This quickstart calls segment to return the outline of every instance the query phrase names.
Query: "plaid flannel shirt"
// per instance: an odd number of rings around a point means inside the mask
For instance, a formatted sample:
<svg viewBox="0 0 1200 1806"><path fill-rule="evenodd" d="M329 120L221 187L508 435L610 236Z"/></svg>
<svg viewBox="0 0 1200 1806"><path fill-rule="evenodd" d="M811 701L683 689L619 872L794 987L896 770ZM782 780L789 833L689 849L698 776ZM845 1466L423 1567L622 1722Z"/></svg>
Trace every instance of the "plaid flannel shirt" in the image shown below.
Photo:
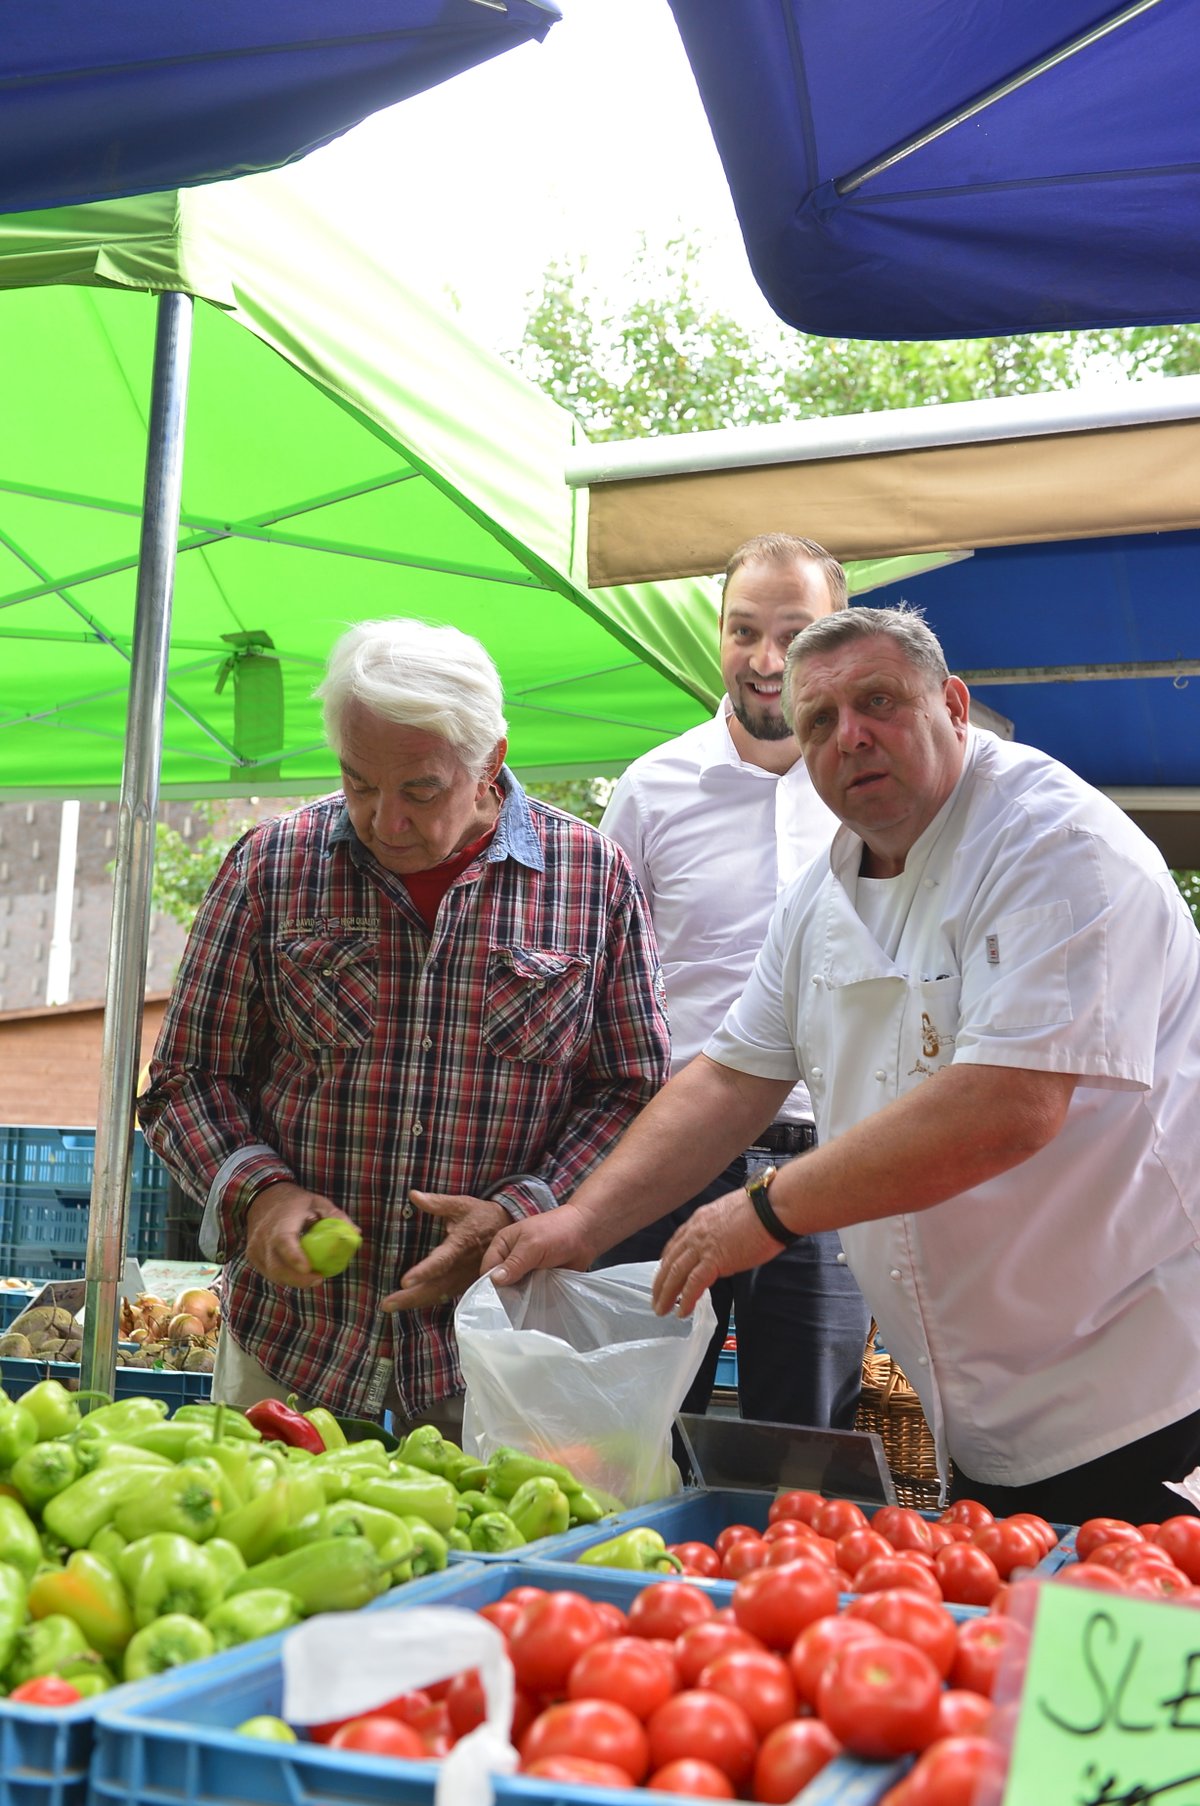
<svg viewBox="0 0 1200 1806"><path fill-rule="evenodd" d="M567 1198L666 1078L670 1058L664 990L649 916L624 853L594 829L530 798L505 768L503 805L491 844L449 887L430 934L398 878L386 873L356 838L340 795L255 827L230 852L196 917L138 1109L147 1140L191 1195L205 1204L205 1248L226 1263L227 1327L282 1385L344 1413L378 1415L393 1375L403 1410L414 1416L463 1386L452 1337L453 1307L383 1315L378 1303L441 1236L441 1224L408 1203L409 1188L493 1198L520 1216ZM243 1259L246 1210L261 1188L290 1180L332 1200L361 1227L364 1247L344 1274L309 1291L274 1286Z"/></svg>

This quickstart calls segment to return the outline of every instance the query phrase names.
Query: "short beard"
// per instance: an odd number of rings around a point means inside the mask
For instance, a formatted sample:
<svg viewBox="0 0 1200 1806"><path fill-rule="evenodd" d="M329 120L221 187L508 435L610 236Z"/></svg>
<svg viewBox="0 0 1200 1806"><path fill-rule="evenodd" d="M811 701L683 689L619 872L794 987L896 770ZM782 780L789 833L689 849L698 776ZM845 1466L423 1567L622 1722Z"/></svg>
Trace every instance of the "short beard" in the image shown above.
<svg viewBox="0 0 1200 1806"><path fill-rule="evenodd" d="M793 731L781 715L777 717L765 714L753 719L742 704L731 699L732 712L739 722L753 738L764 741L775 742L791 737Z"/></svg>

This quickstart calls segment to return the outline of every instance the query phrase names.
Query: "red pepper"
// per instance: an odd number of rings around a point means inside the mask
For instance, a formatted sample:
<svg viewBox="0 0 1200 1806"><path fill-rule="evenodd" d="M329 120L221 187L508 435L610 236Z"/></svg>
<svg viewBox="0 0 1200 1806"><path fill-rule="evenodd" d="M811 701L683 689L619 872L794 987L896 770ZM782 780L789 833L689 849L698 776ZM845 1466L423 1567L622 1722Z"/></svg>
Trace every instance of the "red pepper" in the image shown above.
<svg viewBox="0 0 1200 1806"><path fill-rule="evenodd" d="M251 1407L244 1415L266 1440L274 1440L318 1454L325 1451L325 1444L318 1431L303 1414L278 1399L267 1399Z"/></svg>

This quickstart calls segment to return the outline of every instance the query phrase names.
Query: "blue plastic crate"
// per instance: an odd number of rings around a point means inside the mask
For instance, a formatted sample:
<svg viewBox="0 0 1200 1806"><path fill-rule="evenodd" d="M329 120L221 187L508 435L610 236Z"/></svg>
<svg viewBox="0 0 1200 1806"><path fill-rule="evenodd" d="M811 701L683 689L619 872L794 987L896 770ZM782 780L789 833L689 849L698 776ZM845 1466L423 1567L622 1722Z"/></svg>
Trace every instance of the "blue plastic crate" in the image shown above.
<svg viewBox="0 0 1200 1806"><path fill-rule="evenodd" d="M95 1130L33 1126L0 1128L0 1268L7 1273L46 1279L72 1277L83 1272L96 1140ZM170 1175L137 1131L134 1136L131 1161L127 1251L145 1258L162 1257L166 1250L165 1208Z"/></svg>
<svg viewBox="0 0 1200 1806"><path fill-rule="evenodd" d="M738 1363L736 1350L723 1349L718 1356L715 1379L716 1386L736 1390L738 1383Z"/></svg>
<svg viewBox="0 0 1200 1806"><path fill-rule="evenodd" d="M130 1396L150 1396L167 1400L169 1416L182 1404L211 1399L212 1374L207 1372L183 1372L118 1366L115 1372L114 1396L118 1398ZM0 1361L0 1386L15 1400L38 1382L48 1377L74 1387L79 1385L80 1369L77 1364L46 1362L4 1356Z"/></svg>
<svg viewBox="0 0 1200 1806"><path fill-rule="evenodd" d="M38 1288L31 1288L22 1290L15 1288L0 1288L0 1333L6 1331L16 1319L31 1303Z"/></svg>
<svg viewBox="0 0 1200 1806"><path fill-rule="evenodd" d="M276 1638L158 1678L152 1691L127 1689L125 1700L113 1696L98 1709L89 1806L243 1806L415 1806L433 1801L437 1766L355 1754L312 1743L263 1743L233 1735L233 1727L251 1714L279 1714L282 1702L282 1666ZM647 1577L608 1570L584 1570L576 1574L545 1562L458 1567L435 1603L475 1610L498 1599L517 1584L573 1589L627 1608ZM867 1764L839 1757L798 1797L801 1806L874 1806L907 1764ZM629 1790L578 1788L517 1776L495 1780L496 1805L631 1806ZM399 1589L387 1596L386 1608L399 1610L431 1601ZM733 1587L721 1588L726 1601Z"/></svg>
<svg viewBox="0 0 1200 1806"><path fill-rule="evenodd" d="M0 1698L0 1806L88 1806L96 1721L100 1709L150 1701L165 1683L175 1688L185 1671L177 1669L164 1676L116 1687L105 1695L53 1711ZM406 1583L413 1593L413 1603L429 1604L438 1601L449 1577L435 1575ZM232 1652L233 1656L253 1655L253 1661L260 1664L273 1650L276 1663L283 1633ZM188 1685L204 1686L203 1673L230 1659L220 1654L187 1668ZM368 1612L393 1603L394 1591L362 1608ZM397 1806L408 1806L409 1795L396 1793Z"/></svg>

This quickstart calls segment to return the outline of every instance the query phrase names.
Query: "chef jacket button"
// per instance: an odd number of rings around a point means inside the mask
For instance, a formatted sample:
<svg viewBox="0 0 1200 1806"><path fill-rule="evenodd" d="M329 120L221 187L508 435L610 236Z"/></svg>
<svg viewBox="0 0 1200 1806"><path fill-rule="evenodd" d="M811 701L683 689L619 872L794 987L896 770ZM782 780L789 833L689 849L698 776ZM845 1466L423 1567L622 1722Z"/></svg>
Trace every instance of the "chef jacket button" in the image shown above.
<svg viewBox="0 0 1200 1806"><path fill-rule="evenodd" d="M923 882L925 889L932 890L935 886L935 882L932 878L926 877Z"/></svg>
<svg viewBox="0 0 1200 1806"><path fill-rule="evenodd" d="M813 1067L811 1070L811 1077L815 1079L820 1079L823 1075L823 1069L819 1067Z"/></svg>
<svg viewBox="0 0 1200 1806"><path fill-rule="evenodd" d="M899 1281L902 1277L902 1272L898 1269L894 1268L890 1270L889 1277L894 1281Z"/></svg>
<svg viewBox="0 0 1200 1806"><path fill-rule="evenodd" d="M886 1081L887 1075L886 1071L883 1069L877 1069L874 1075L877 1081L883 1082Z"/></svg>
<svg viewBox="0 0 1200 1806"><path fill-rule="evenodd" d="M423 1125L419 1120L415 1120L411 1126L411 1134L415 1137L419 1137L423 1132Z"/></svg>
<svg viewBox="0 0 1200 1806"><path fill-rule="evenodd" d="M821 982L818 975L814 974L811 979L812 986L818 986Z"/></svg>
<svg viewBox="0 0 1200 1806"><path fill-rule="evenodd" d="M928 1366L928 1357L924 1354L918 1355L918 1364L922 1366Z"/></svg>
<svg viewBox="0 0 1200 1806"><path fill-rule="evenodd" d="M400 1212L401 1217L407 1220L412 1218L414 1214L414 1207L410 1202L405 1202L402 1206Z"/></svg>
<svg viewBox="0 0 1200 1806"><path fill-rule="evenodd" d="M837 1264L846 1264L847 1257L844 1251L839 1251L836 1257Z"/></svg>

